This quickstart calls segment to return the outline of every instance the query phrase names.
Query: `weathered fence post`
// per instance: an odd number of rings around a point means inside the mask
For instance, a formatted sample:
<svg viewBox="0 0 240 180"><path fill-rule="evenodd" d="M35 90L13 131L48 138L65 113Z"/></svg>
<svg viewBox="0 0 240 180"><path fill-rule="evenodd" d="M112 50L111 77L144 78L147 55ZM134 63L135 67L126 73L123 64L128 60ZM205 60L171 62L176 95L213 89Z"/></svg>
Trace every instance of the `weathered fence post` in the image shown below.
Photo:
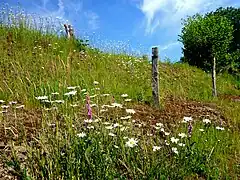
<svg viewBox="0 0 240 180"><path fill-rule="evenodd" d="M217 97L217 93L216 82L216 60L214 56L213 60L212 69L212 93L213 97Z"/></svg>
<svg viewBox="0 0 240 180"><path fill-rule="evenodd" d="M66 35L68 39L71 39L72 38L74 34L73 33L73 27L72 29L71 25L64 24Z"/></svg>
<svg viewBox="0 0 240 180"><path fill-rule="evenodd" d="M159 48L156 47L152 48L152 92L154 105L155 107L159 107L160 106L159 99L159 87L158 70L158 49Z"/></svg>

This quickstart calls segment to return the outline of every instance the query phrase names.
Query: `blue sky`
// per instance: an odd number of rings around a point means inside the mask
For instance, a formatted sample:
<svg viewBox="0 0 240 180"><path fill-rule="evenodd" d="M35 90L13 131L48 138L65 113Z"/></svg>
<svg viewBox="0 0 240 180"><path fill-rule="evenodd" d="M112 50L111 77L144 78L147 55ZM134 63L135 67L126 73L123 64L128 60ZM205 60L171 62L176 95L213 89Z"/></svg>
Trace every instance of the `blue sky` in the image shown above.
<svg viewBox="0 0 240 180"><path fill-rule="evenodd" d="M128 49L132 48L135 51L151 55L151 46L159 46L160 56L162 60L166 57L168 57L173 61L178 61L182 55L181 47L182 45L177 40L181 30L181 19L186 17L188 15L192 15L196 13L204 13L220 7L232 6L239 7L240 1L238 0L19 0L21 7L31 13L36 13L42 16L46 16L59 17L73 25L78 35L88 34L93 43L99 44L97 46L117 48L121 49L123 47L129 46ZM2 0L12 6L18 5L16 0Z"/></svg>

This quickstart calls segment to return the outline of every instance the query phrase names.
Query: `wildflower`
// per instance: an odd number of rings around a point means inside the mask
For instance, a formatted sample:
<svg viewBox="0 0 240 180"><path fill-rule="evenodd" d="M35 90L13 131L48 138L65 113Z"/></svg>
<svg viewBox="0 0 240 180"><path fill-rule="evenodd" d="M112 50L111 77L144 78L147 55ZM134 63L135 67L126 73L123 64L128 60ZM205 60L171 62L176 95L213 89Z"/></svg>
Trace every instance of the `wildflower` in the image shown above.
<svg viewBox="0 0 240 180"><path fill-rule="evenodd" d="M132 116L128 116L124 117L119 118L122 120L132 119L131 118Z"/></svg>
<svg viewBox="0 0 240 180"><path fill-rule="evenodd" d="M57 92L55 92L50 94L54 95L59 95L59 93Z"/></svg>
<svg viewBox="0 0 240 180"><path fill-rule="evenodd" d="M149 133L147 133L147 136L153 136L153 134Z"/></svg>
<svg viewBox="0 0 240 180"><path fill-rule="evenodd" d="M74 104L70 104L71 107L76 107L80 105Z"/></svg>
<svg viewBox="0 0 240 180"><path fill-rule="evenodd" d="M38 99L36 100L44 100L48 99L48 96L39 96L34 98Z"/></svg>
<svg viewBox="0 0 240 180"><path fill-rule="evenodd" d="M119 147L120 146L114 145L113 145L117 150Z"/></svg>
<svg viewBox="0 0 240 180"><path fill-rule="evenodd" d="M105 128L109 130L113 129L113 126L106 126Z"/></svg>
<svg viewBox="0 0 240 180"><path fill-rule="evenodd" d="M78 87L74 86L71 86L66 88L69 90L74 90Z"/></svg>
<svg viewBox="0 0 240 180"><path fill-rule="evenodd" d="M88 129L94 129L94 126L87 126Z"/></svg>
<svg viewBox="0 0 240 180"><path fill-rule="evenodd" d="M97 107L97 104L91 104L91 107Z"/></svg>
<svg viewBox="0 0 240 180"><path fill-rule="evenodd" d="M106 112L108 110L104 109L101 109L100 112Z"/></svg>
<svg viewBox="0 0 240 180"><path fill-rule="evenodd" d="M165 132L164 128L161 128L160 130L161 132Z"/></svg>
<svg viewBox="0 0 240 180"><path fill-rule="evenodd" d="M123 127L119 129L121 130L119 131L124 131L128 129L128 127Z"/></svg>
<svg viewBox="0 0 240 180"><path fill-rule="evenodd" d="M167 140L165 140L165 143L168 147L170 145Z"/></svg>
<svg viewBox="0 0 240 180"><path fill-rule="evenodd" d="M90 103L90 98L87 94L86 99L87 102L86 107L87 105L88 115L89 119L92 119L92 111Z"/></svg>
<svg viewBox="0 0 240 180"><path fill-rule="evenodd" d="M114 128L121 126L119 123L116 123L114 124L113 125Z"/></svg>
<svg viewBox="0 0 240 180"><path fill-rule="evenodd" d="M134 139L135 138L131 138L126 142L126 146L132 148L136 146L137 146L138 140Z"/></svg>
<svg viewBox="0 0 240 180"><path fill-rule="evenodd" d="M95 90L100 90L100 88L95 88Z"/></svg>
<svg viewBox="0 0 240 180"><path fill-rule="evenodd" d="M15 101L10 101L9 103L10 105L15 104L17 104L17 102Z"/></svg>
<svg viewBox="0 0 240 180"><path fill-rule="evenodd" d="M111 95L109 94L103 94L100 96L104 96L105 97Z"/></svg>
<svg viewBox="0 0 240 180"><path fill-rule="evenodd" d="M4 103L5 101L4 100L0 100L0 103Z"/></svg>
<svg viewBox="0 0 240 180"><path fill-rule="evenodd" d="M77 91L70 91L70 92L63 94L67 96L73 95L76 95Z"/></svg>
<svg viewBox="0 0 240 180"><path fill-rule="evenodd" d="M51 123L53 124L49 123L48 126L53 128L57 125L55 123Z"/></svg>
<svg viewBox="0 0 240 180"><path fill-rule="evenodd" d="M178 143L179 139L177 138L171 137L171 139L170 139L172 143Z"/></svg>
<svg viewBox="0 0 240 180"><path fill-rule="evenodd" d="M10 107L6 105L2 105L2 107L1 105L2 109L6 109Z"/></svg>
<svg viewBox="0 0 240 180"><path fill-rule="evenodd" d="M191 136L193 127L191 123L191 121L189 121L188 130L188 135Z"/></svg>
<svg viewBox="0 0 240 180"><path fill-rule="evenodd" d="M112 103L111 105L115 107L123 108L122 107L122 105L117 103Z"/></svg>
<svg viewBox="0 0 240 180"><path fill-rule="evenodd" d="M199 129L199 131L204 132L204 129Z"/></svg>
<svg viewBox="0 0 240 180"><path fill-rule="evenodd" d="M126 109L126 112L130 114L135 114L135 110L133 109Z"/></svg>
<svg viewBox="0 0 240 180"><path fill-rule="evenodd" d="M20 105L15 107L17 108L15 109L19 109L24 108L24 105Z"/></svg>
<svg viewBox="0 0 240 180"><path fill-rule="evenodd" d="M171 134L169 132L165 132L163 133L167 136Z"/></svg>
<svg viewBox="0 0 240 180"><path fill-rule="evenodd" d="M153 151L157 151L161 149L161 147L159 146L153 146Z"/></svg>
<svg viewBox="0 0 240 180"><path fill-rule="evenodd" d="M184 117L182 123L186 123L192 121L192 117Z"/></svg>
<svg viewBox="0 0 240 180"><path fill-rule="evenodd" d="M176 147L172 147L172 151L176 154L178 154L178 151Z"/></svg>
<svg viewBox="0 0 240 180"><path fill-rule="evenodd" d="M115 134L111 133L110 133L108 135L113 137L117 136Z"/></svg>
<svg viewBox="0 0 240 180"><path fill-rule="evenodd" d="M185 144L181 143L177 144L182 147L185 147Z"/></svg>
<svg viewBox="0 0 240 180"><path fill-rule="evenodd" d="M101 121L101 119L95 119L94 121L95 123Z"/></svg>
<svg viewBox="0 0 240 180"><path fill-rule="evenodd" d="M66 101L62 100L56 100L53 102L60 103L64 103Z"/></svg>
<svg viewBox="0 0 240 180"><path fill-rule="evenodd" d="M86 136L86 133L82 132L76 135L81 138L82 138Z"/></svg>
<svg viewBox="0 0 240 180"><path fill-rule="evenodd" d="M204 118L203 123L208 124L212 123L211 122L209 119L205 119Z"/></svg>
<svg viewBox="0 0 240 180"><path fill-rule="evenodd" d="M91 119L87 119L83 121L86 123L92 123L94 121Z"/></svg>
<svg viewBox="0 0 240 180"><path fill-rule="evenodd" d="M110 125L112 123L107 122L103 122L104 125Z"/></svg>
<svg viewBox="0 0 240 180"><path fill-rule="evenodd" d="M92 98L93 98L97 96L96 94L91 96L89 97Z"/></svg>
<svg viewBox="0 0 240 180"><path fill-rule="evenodd" d="M222 130L223 132L224 128L222 127L217 126L216 129L218 130Z"/></svg>
<svg viewBox="0 0 240 180"><path fill-rule="evenodd" d="M156 123L156 126L161 127L163 127L163 124L161 123Z"/></svg>
<svg viewBox="0 0 240 180"><path fill-rule="evenodd" d="M93 85L98 85L100 83L96 81L92 82L95 84Z"/></svg>
<svg viewBox="0 0 240 180"><path fill-rule="evenodd" d="M43 102L48 103L52 103L52 101L45 99L47 100L43 100Z"/></svg>
<svg viewBox="0 0 240 180"><path fill-rule="evenodd" d="M178 136L182 138L186 137L188 136L184 133L179 133Z"/></svg>
<svg viewBox="0 0 240 180"><path fill-rule="evenodd" d="M126 94L122 94L121 97L125 97L124 98L129 96Z"/></svg>

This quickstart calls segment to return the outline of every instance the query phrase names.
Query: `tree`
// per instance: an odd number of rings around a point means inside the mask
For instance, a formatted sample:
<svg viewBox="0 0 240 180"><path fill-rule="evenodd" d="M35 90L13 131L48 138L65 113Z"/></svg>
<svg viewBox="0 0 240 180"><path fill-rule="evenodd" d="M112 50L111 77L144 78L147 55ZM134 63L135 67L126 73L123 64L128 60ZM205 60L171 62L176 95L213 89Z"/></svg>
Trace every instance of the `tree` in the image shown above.
<svg viewBox="0 0 240 180"><path fill-rule="evenodd" d="M183 23L184 27L182 29L182 33L181 33L179 41L183 43L184 47L183 50L184 56L183 60L191 65L193 65L208 71L212 69L213 56L216 58L216 68L218 72L228 65L232 63L232 59L227 56L228 52L229 46L233 39L233 26L230 20L223 16L211 14L206 15L208 16L202 16L198 14L187 18Z"/></svg>
<svg viewBox="0 0 240 180"><path fill-rule="evenodd" d="M215 12L211 12L206 15L216 15L225 17L230 20L232 24L234 29L233 36L233 40L230 45L228 52L227 58L231 59L231 63L227 66L224 69L233 74L239 73L240 67L240 49L239 51L240 45L240 8L229 7L225 8L219 7Z"/></svg>
<svg viewBox="0 0 240 180"><path fill-rule="evenodd" d="M233 26L230 21L226 17L215 15L202 16L198 14L184 21L184 26L182 30L179 41L183 43L184 46L183 51L186 58L182 59L188 61L190 65L194 65L206 70L212 69L213 96L217 96L216 87L216 70L219 71L223 68L232 63L232 59L227 57L228 50L231 43L233 39Z"/></svg>

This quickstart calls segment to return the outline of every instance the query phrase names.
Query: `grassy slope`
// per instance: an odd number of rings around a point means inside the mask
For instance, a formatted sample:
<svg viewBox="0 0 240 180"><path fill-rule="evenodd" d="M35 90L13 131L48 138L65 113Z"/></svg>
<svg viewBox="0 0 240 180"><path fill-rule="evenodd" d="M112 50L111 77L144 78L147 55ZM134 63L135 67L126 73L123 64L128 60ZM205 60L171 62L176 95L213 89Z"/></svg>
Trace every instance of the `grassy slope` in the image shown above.
<svg viewBox="0 0 240 180"><path fill-rule="evenodd" d="M106 93L110 92L118 97L118 95L125 93L129 94L134 100L143 101L151 101L151 65L145 61L141 62L135 62L136 58L123 55L116 55L96 53L89 49L86 54L80 55L79 51L73 52L77 47L63 39L59 39L53 35L44 36L38 32L34 32L24 29L4 29L3 26L0 30L0 49L1 67L0 69L3 80L0 85L0 99L10 100L13 99L24 102L29 102L33 103L35 96L47 94L55 91L64 93L62 87L73 86L79 86L90 89L93 87L92 83L94 80L99 81L102 86L101 90ZM211 92L211 76L196 68L183 64L170 64L160 63L159 71L160 73L160 92L162 101L168 96L193 100L208 101L212 101ZM236 80L232 77L228 75L217 76L217 85L219 94L234 94L239 95L240 91L236 89ZM7 41L7 34L12 31L14 44L10 45ZM7 55L10 51L11 56ZM222 104L220 99L218 103ZM232 120L236 121L236 117Z"/></svg>
<svg viewBox="0 0 240 180"><path fill-rule="evenodd" d="M66 91L66 86L79 86L87 89L93 94L94 89L93 80L100 82L101 93L110 93L114 95L117 100L120 100L120 95L124 93L128 94L137 104L140 101L146 101L151 102L151 65L146 61L138 62L136 58L125 55L114 55L101 53L97 53L90 49L84 54L79 53L75 46L64 39L60 39L53 35L45 35L24 29L7 29L0 26L0 69L2 81L0 83L0 98L6 101L15 100L25 104L29 109L37 105L36 96L47 95L53 92L59 92L61 97ZM161 101L164 105L164 98L171 96L178 98L192 100L213 102L218 104L229 121L229 124L236 127L240 125L239 103L226 101L221 99L211 99L211 76L196 68L183 64L172 64L160 63L159 71L160 73L160 87ZM235 88L236 81L229 75L218 76L217 82L219 94L234 94L239 95L240 91ZM152 166L160 167L160 165L152 164L150 158L147 166L142 168L143 173L148 173L149 177L154 177L154 169L151 169ZM129 175L134 177L139 173L135 172L134 166L131 161L139 163L139 160L131 160L132 156L124 161L129 167L133 171ZM229 151L231 155L222 161L229 163L227 159L236 158L235 144ZM225 138L230 139L235 139L240 135L236 132L232 134L227 133ZM7 43L7 37L9 31L13 34L13 44ZM184 170L180 171L183 175L188 174ZM175 168L168 164L170 170ZM211 167L217 167L217 160L214 165ZM199 153L200 155L201 149L205 147L199 147ZM95 174L101 173L101 168ZM166 174L171 174L166 168ZM201 135L197 135L193 138L201 137ZM109 171L109 178L113 172ZM141 159L138 153L136 157ZM101 159L97 163L102 163ZM220 138L224 135L214 138ZM224 166L219 168L227 168L222 164ZM238 142L236 140L233 144ZM185 165L186 167L192 165Z"/></svg>

